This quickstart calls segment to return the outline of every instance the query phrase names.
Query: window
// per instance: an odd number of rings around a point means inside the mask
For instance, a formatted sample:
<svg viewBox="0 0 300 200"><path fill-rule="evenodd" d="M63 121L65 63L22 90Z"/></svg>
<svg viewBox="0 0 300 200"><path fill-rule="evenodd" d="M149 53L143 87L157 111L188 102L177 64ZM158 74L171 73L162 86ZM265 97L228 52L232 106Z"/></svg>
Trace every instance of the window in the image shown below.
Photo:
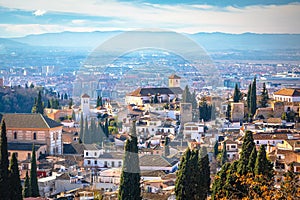
<svg viewBox="0 0 300 200"><path fill-rule="evenodd" d="M97 160L96 161L95 159L94 164L97 165Z"/></svg>
<svg viewBox="0 0 300 200"><path fill-rule="evenodd" d="M97 152L94 152L94 156L97 156Z"/></svg>
<svg viewBox="0 0 300 200"><path fill-rule="evenodd" d="M14 132L14 139L17 139L17 132Z"/></svg>
<svg viewBox="0 0 300 200"><path fill-rule="evenodd" d="M234 149L237 147L235 145L231 145L231 148Z"/></svg>
<svg viewBox="0 0 300 200"><path fill-rule="evenodd" d="M256 141L257 144L259 144L259 141Z"/></svg>
<svg viewBox="0 0 300 200"><path fill-rule="evenodd" d="M107 161L104 161L104 167L107 167Z"/></svg>
<svg viewBox="0 0 300 200"><path fill-rule="evenodd" d="M111 163L112 168L113 167L115 167L115 164L113 160Z"/></svg>
<svg viewBox="0 0 300 200"><path fill-rule="evenodd" d="M17 159L18 157L18 152L14 152L16 156Z"/></svg>
<svg viewBox="0 0 300 200"><path fill-rule="evenodd" d="M88 156L88 152L86 152L86 156Z"/></svg>
<svg viewBox="0 0 300 200"><path fill-rule="evenodd" d="M27 159L31 159L31 153L28 153L27 155Z"/></svg>
<svg viewBox="0 0 300 200"><path fill-rule="evenodd" d="M36 132L34 132L33 135L33 140L36 140Z"/></svg>
<svg viewBox="0 0 300 200"><path fill-rule="evenodd" d="M122 165L122 161L119 161L118 163L118 167L121 167Z"/></svg>
<svg viewBox="0 0 300 200"><path fill-rule="evenodd" d="M89 160L87 160L87 164L90 165L91 163L91 161Z"/></svg>

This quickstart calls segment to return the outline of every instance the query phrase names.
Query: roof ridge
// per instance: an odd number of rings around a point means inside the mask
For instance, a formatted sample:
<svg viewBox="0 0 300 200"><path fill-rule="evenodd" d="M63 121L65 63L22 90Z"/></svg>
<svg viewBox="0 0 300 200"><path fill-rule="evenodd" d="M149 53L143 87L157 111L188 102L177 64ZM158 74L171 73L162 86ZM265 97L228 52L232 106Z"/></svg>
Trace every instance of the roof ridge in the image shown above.
<svg viewBox="0 0 300 200"><path fill-rule="evenodd" d="M43 120L46 124L49 129L50 129L50 127L46 120L45 121L44 115L40 114L39 114L42 118Z"/></svg>

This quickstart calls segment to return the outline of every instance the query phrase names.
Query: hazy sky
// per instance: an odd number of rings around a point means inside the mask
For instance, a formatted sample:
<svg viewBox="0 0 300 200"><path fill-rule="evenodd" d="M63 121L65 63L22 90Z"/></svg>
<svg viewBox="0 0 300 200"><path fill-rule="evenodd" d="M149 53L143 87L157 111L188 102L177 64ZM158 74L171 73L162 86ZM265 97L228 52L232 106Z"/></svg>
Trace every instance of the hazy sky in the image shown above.
<svg viewBox="0 0 300 200"><path fill-rule="evenodd" d="M250 32L259 33L300 33L300 1L280 0L242 0L241 2L230 0L194 0L190 1L178 0L137 0L133 1L119 0L13 0L0 0L0 37L16 37L34 34L69 31L91 31L132 30L142 28L159 28L188 33L205 32L215 32L238 33Z"/></svg>

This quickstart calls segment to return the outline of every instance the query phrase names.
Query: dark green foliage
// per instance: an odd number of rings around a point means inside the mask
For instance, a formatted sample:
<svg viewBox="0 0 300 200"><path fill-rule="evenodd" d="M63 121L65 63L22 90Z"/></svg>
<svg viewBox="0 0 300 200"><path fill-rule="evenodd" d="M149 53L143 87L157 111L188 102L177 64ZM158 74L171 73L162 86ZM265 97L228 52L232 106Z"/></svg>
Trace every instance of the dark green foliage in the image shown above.
<svg viewBox="0 0 300 200"><path fill-rule="evenodd" d="M76 121L76 115L74 110L72 110L72 120Z"/></svg>
<svg viewBox="0 0 300 200"><path fill-rule="evenodd" d="M223 143L223 148L221 154L221 163L220 161L221 166L225 164L228 160L226 146L226 142Z"/></svg>
<svg viewBox="0 0 300 200"><path fill-rule="evenodd" d="M238 161L234 161L230 166L228 169L227 174L226 180L224 185L223 190L225 191L225 195L226 199L242 199L243 197L243 191L246 189L241 184L238 178L237 173L237 169Z"/></svg>
<svg viewBox="0 0 300 200"><path fill-rule="evenodd" d="M131 134L129 139L127 139L125 146L125 152L122 171L120 180L120 184L119 188L118 197L119 200L141 200L140 175L139 161L138 152L137 141L136 128L135 121L133 121Z"/></svg>
<svg viewBox="0 0 300 200"><path fill-rule="evenodd" d="M182 103L192 103L193 102L192 98L192 94L190 92L188 85L186 85L182 95Z"/></svg>
<svg viewBox="0 0 300 200"><path fill-rule="evenodd" d="M8 189L9 183L8 179L9 173L8 166L9 168L8 152L7 145L6 126L5 121L3 120L1 125L0 146L0 197L4 199L8 199L9 197Z"/></svg>
<svg viewBox="0 0 300 200"><path fill-rule="evenodd" d="M213 151L214 155L213 153L215 159L216 159L219 152L218 147L218 141L216 141L214 145L214 153Z"/></svg>
<svg viewBox="0 0 300 200"><path fill-rule="evenodd" d="M252 117L251 110L251 96L252 84L250 83L248 88L247 97L247 103L248 115L248 119Z"/></svg>
<svg viewBox="0 0 300 200"><path fill-rule="evenodd" d="M244 137L243 143L242 146L242 150L241 152L239 161L238 166L238 170L237 170L240 175L244 175L248 172L247 168L248 162L249 164L249 159L252 151L255 146L252 133L251 131L247 131Z"/></svg>
<svg viewBox="0 0 300 200"><path fill-rule="evenodd" d="M49 99L47 101L47 108L51 108L51 103Z"/></svg>
<svg viewBox="0 0 300 200"><path fill-rule="evenodd" d="M35 106L36 106L36 113L39 113L43 115L44 113L44 109L41 93L41 91L39 91L38 94L37 102Z"/></svg>
<svg viewBox="0 0 300 200"><path fill-rule="evenodd" d="M250 112L251 116L255 116L254 115L256 111L257 105L256 100L257 102L256 91L256 77L255 77L252 84L251 89L250 98L251 96L250 101Z"/></svg>
<svg viewBox="0 0 300 200"><path fill-rule="evenodd" d="M187 199L187 195L189 194L189 178L191 178L187 175L188 169L188 163L190 159L191 155L191 153L190 149L187 149L184 154L181 158L178 170L176 176L175 189L176 199L178 200L182 200Z"/></svg>
<svg viewBox="0 0 300 200"><path fill-rule="evenodd" d="M80 138L81 142L83 141L84 133L84 125L83 112L81 112L80 122L79 126L80 124L79 140Z"/></svg>
<svg viewBox="0 0 300 200"><path fill-rule="evenodd" d="M211 120L212 106L208 104L207 103L206 99L207 98L203 97L200 102L199 105L199 116L200 120L208 121Z"/></svg>
<svg viewBox="0 0 300 200"><path fill-rule="evenodd" d="M22 200L22 189L20 177L19 173L18 162L16 157L16 153L13 153L12 156L11 160L10 165L9 183L10 199L18 200Z"/></svg>
<svg viewBox="0 0 300 200"><path fill-rule="evenodd" d="M257 153L256 146L254 146L252 151L250 155L249 161L247 167L248 168L248 172L252 172L250 173L254 174L254 170L257 156Z"/></svg>
<svg viewBox="0 0 300 200"><path fill-rule="evenodd" d="M196 97L196 95L195 90L192 94L191 98L192 108L193 109L197 109L198 105Z"/></svg>
<svg viewBox="0 0 300 200"><path fill-rule="evenodd" d="M35 148L33 144L32 151L31 163L30 176L30 182L29 180L30 186L30 193L31 197L36 197L40 196L39 193L38 183L37 176L37 172L36 157Z"/></svg>
<svg viewBox="0 0 300 200"><path fill-rule="evenodd" d="M268 101L269 100L268 91L266 88L265 82L264 84L263 82L263 88L262 90L260 103L261 107L267 107Z"/></svg>
<svg viewBox="0 0 300 200"><path fill-rule="evenodd" d="M71 97L68 105L70 110L71 108L72 110L72 107L74 103L73 104L73 99ZM75 118L74 117L74 119L75 119Z"/></svg>
<svg viewBox="0 0 300 200"><path fill-rule="evenodd" d="M188 148L185 152L181 159L177 173L177 176L175 184L175 189L176 199L206 199L207 195L209 191L210 183L210 172L209 161L206 149L201 149L200 154L198 150L191 150Z"/></svg>
<svg viewBox="0 0 300 200"><path fill-rule="evenodd" d="M242 95L239 88L238 89L238 85L236 82L233 96L233 102L237 103L238 101L239 103L239 99L240 100Z"/></svg>
<svg viewBox="0 0 300 200"><path fill-rule="evenodd" d="M153 103L158 103L159 102L158 97L158 95L156 93L153 100Z"/></svg>
<svg viewBox="0 0 300 200"><path fill-rule="evenodd" d="M84 126L83 140L81 141L85 144L89 144L90 142L90 136L87 117L86 115Z"/></svg>
<svg viewBox="0 0 300 200"><path fill-rule="evenodd" d="M216 118L216 108L215 103L213 103L211 109L211 120L215 120Z"/></svg>
<svg viewBox="0 0 300 200"><path fill-rule="evenodd" d="M214 200L220 199L221 197L225 197L226 191L224 189L224 185L227 178L227 172L230 166L230 163L225 163L222 167L220 171L217 174L214 181L212 188L212 192L211 199Z"/></svg>
<svg viewBox="0 0 300 200"><path fill-rule="evenodd" d="M68 98L68 96L66 92L64 95L64 99L67 100Z"/></svg>
<svg viewBox="0 0 300 200"><path fill-rule="evenodd" d="M270 180L273 176L273 168L272 164L267 158L265 149L264 145L261 145L259 151L258 150L255 166L254 171L255 175L262 175L268 180Z"/></svg>
<svg viewBox="0 0 300 200"><path fill-rule="evenodd" d="M96 107L100 107L98 106L102 107L103 105L102 97L97 96L99 97L97 97Z"/></svg>
<svg viewBox="0 0 300 200"><path fill-rule="evenodd" d="M28 171L26 171L26 175L24 183L23 192L23 196L24 198L29 197L30 197L30 185L29 180Z"/></svg>
<svg viewBox="0 0 300 200"><path fill-rule="evenodd" d="M300 197L300 191L299 187L300 183L300 175L294 172L294 163L291 163L289 167L289 170L285 173L284 174L284 181L281 183L280 188L281 195L283 198L281 199L295 199L298 197Z"/></svg>
<svg viewBox="0 0 300 200"><path fill-rule="evenodd" d="M231 117L231 105L229 102L227 105L226 118L229 120Z"/></svg>

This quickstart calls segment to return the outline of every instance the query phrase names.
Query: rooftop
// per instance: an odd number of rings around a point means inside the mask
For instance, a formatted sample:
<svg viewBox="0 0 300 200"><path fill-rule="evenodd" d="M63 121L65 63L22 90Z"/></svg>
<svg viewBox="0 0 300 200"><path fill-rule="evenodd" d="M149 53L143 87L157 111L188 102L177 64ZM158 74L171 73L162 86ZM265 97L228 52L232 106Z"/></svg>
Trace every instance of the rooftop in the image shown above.
<svg viewBox="0 0 300 200"><path fill-rule="evenodd" d="M282 88L284 89L280 89L279 91L274 92L274 95L291 96L294 97L300 97L300 88Z"/></svg>

